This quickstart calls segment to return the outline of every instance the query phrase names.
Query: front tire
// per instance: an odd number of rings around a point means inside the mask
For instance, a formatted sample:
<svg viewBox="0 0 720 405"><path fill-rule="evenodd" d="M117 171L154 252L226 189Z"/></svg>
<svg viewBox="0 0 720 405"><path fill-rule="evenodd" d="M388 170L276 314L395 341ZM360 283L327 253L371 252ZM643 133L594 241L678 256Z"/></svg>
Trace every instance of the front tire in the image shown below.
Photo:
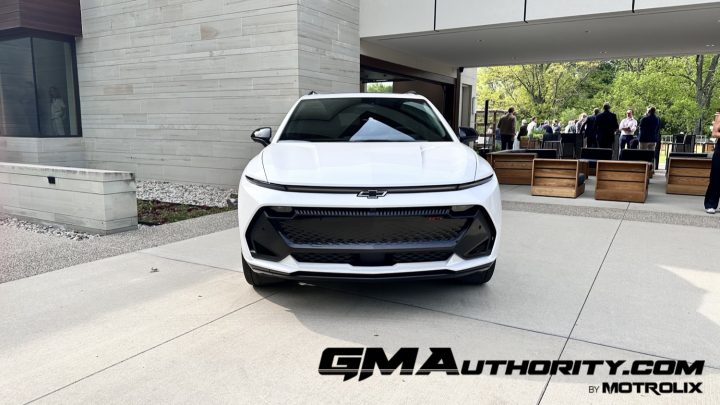
<svg viewBox="0 0 720 405"><path fill-rule="evenodd" d="M461 277L457 279L460 283L464 284L481 285L489 282L493 275L495 267L495 263L493 263L490 268L484 271L475 273L465 276Z"/></svg>
<svg viewBox="0 0 720 405"><path fill-rule="evenodd" d="M247 282L254 287L261 287L274 284L282 283L284 280L274 277L268 276L263 274L255 273L249 265L246 260L242 256L242 267L244 276Z"/></svg>

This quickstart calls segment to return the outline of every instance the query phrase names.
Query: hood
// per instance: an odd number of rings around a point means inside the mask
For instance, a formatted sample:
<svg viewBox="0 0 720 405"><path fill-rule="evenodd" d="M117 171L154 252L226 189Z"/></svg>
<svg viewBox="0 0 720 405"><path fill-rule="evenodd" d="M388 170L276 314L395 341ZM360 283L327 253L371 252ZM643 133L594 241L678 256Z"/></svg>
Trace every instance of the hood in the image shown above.
<svg viewBox="0 0 720 405"><path fill-rule="evenodd" d="M288 185L327 186L396 187L407 186L460 184L475 180L478 158L474 151L461 143L453 142L349 142L327 143L289 142L273 143L262 151L262 161L267 179L271 183Z"/></svg>

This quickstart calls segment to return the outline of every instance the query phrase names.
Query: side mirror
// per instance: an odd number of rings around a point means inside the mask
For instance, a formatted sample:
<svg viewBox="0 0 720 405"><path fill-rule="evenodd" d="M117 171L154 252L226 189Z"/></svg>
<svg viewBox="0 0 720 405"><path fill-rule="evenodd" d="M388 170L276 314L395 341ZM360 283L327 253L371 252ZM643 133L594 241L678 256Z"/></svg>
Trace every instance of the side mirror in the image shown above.
<svg viewBox="0 0 720 405"><path fill-rule="evenodd" d="M255 142L259 143L264 146L269 146L272 135L272 129L268 127L264 127L256 130L251 134L251 139Z"/></svg>
<svg viewBox="0 0 720 405"><path fill-rule="evenodd" d="M458 131L458 136L461 142L468 145L472 142L476 142L479 137L479 135L475 129L468 127L460 127Z"/></svg>

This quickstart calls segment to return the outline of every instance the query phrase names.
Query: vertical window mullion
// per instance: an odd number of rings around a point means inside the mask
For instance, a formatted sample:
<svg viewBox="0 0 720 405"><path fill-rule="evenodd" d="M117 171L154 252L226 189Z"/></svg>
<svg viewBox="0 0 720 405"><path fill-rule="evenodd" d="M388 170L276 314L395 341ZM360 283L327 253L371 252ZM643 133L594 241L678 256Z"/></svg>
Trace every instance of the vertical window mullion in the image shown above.
<svg viewBox="0 0 720 405"><path fill-rule="evenodd" d="M37 80L35 63L34 44L34 38L30 36L30 44L31 56L33 79L33 84L35 95L36 114L37 133L39 137L43 137L40 121L40 114L39 97L37 85Z"/></svg>

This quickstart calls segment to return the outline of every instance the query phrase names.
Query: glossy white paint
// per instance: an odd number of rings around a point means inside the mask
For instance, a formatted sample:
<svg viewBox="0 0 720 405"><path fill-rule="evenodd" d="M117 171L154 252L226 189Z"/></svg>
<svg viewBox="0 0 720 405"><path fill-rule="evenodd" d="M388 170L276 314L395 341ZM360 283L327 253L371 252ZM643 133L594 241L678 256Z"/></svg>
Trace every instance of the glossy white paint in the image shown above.
<svg viewBox="0 0 720 405"><path fill-rule="evenodd" d="M262 162L269 182L288 185L386 187L395 186L458 184L475 180L478 156L474 151L462 144L455 142L433 142L361 143L356 142L324 143L290 142L286 141L271 145L262 152Z"/></svg>

